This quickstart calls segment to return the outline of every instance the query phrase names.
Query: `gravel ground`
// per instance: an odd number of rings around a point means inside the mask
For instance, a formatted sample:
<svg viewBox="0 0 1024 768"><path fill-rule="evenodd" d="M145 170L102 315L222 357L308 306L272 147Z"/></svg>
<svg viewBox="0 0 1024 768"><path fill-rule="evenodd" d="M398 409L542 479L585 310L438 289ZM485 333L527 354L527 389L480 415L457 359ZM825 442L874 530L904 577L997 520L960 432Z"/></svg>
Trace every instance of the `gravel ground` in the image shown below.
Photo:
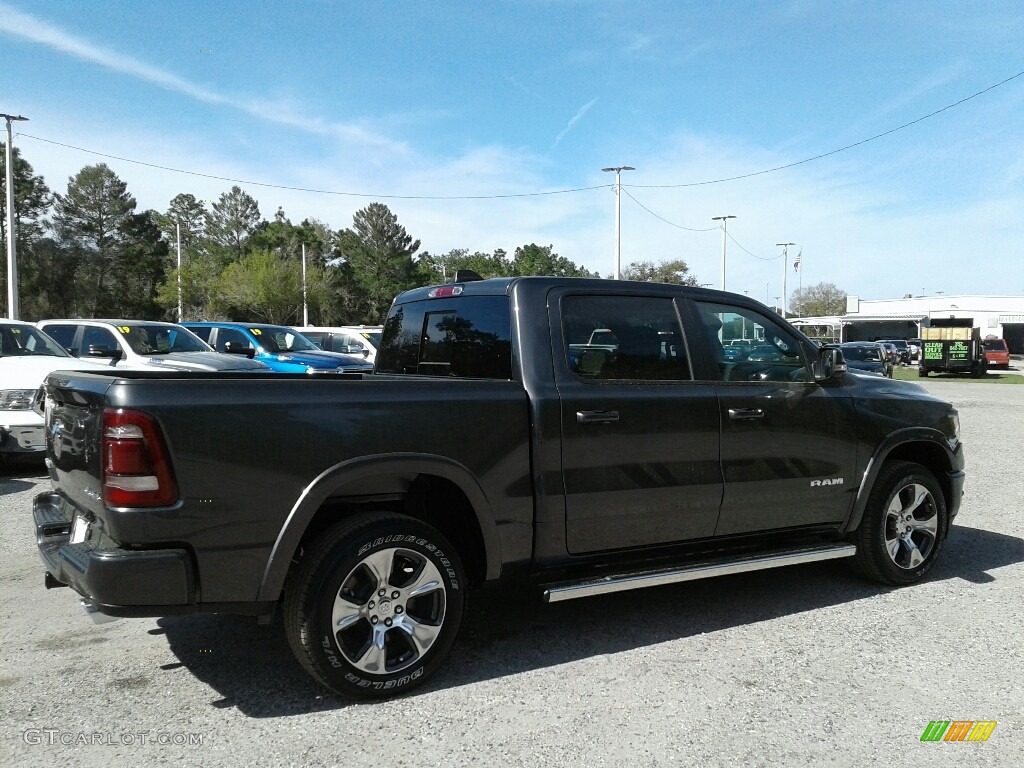
<svg viewBox="0 0 1024 768"><path fill-rule="evenodd" d="M49 482L34 473L0 473L0 515L8 523L0 544L0 764L9 766L234 765L513 766L863 766L1024 766L1024 482L1020 467L1024 388L932 381L924 386L959 407L969 471L964 505L941 559L925 583L895 591L858 580L836 561L543 606L501 590L476 595L449 663L426 687L405 698L376 704L348 704L318 690L290 654L280 625L258 626L248 618L221 616L126 620L95 626L85 619L71 590L44 591L31 520L31 496ZM983 743L922 743L919 739L930 720L998 720L990 739Z"/></svg>

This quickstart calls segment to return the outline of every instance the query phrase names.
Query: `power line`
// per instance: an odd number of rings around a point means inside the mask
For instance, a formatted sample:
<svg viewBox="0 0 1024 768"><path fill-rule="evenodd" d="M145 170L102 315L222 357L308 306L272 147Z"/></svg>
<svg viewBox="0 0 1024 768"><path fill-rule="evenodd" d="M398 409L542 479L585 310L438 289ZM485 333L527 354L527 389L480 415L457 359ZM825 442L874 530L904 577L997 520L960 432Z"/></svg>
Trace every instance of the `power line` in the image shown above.
<svg viewBox="0 0 1024 768"><path fill-rule="evenodd" d="M171 167L100 152L20 132L20 136L106 158L181 174L260 187L338 196L383 199L420 200L478 200L523 198L549 196L610 188L614 185L607 184L533 192L483 195L413 195L379 194L298 187L272 183L238 179ZM961 105L1023 76L1021 71L1001 81L935 111L873 136L833 150L790 163L762 170L734 176L702 181L656 185L628 185L634 188L681 188L716 184L745 179L780 171L825 158L874 141L919 123ZM673 226L685 228L662 219ZM653 216L661 217L648 210Z"/></svg>
<svg viewBox="0 0 1024 768"><path fill-rule="evenodd" d="M720 226L699 229L686 227L675 223L659 215L643 204L633 195L625 189L621 190L627 195L641 208L648 213L661 221L674 227L688 231L697 232L705 232L717 230L723 228ZM775 261L783 256L780 254L770 257L762 257L750 251L744 246L731 234L726 231L726 236L738 247L753 258L764 261Z"/></svg>
<svg viewBox="0 0 1024 768"><path fill-rule="evenodd" d="M851 144L805 159L760 171L729 177L705 181L662 185L632 185L639 188L678 188L708 185L744 179L775 172L804 164L846 151L894 133L921 122L965 103L1024 75L1024 70L1016 74L956 102L943 107L930 113L891 129Z"/></svg>
<svg viewBox="0 0 1024 768"><path fill-rule="evenodd" d="M20 132L20 136L106 158L172 172L216 180L259 187L340 196L382 199L425 200L474 200L520 198L546 196L609 188L609 184L535 192L483 195L455 195L451 196L431 195L412 195L380 194L307 188L272 183L238 179L171 167L100 152Z"/></svg>
<svg viewBox="0 0 1024 768"><path fill-rule="evenodd" d="M690 228L675 223L661 216L653 211L642 203L632 194L624 188L621 190L628 196L641 208L654 217L671 226L684 230L694 232L706 232L721 229L717 226L706 228Z"/></svg>
<svg viewBox="0 0 1024 768"><path fill-rule="evenodd" d="M782 253L771 257L765 257L759 256L750 251L735 239L732 235L727 233L728 238L734 242L740 249L756 259L764 261L775 261L782 257Z"/></svg>

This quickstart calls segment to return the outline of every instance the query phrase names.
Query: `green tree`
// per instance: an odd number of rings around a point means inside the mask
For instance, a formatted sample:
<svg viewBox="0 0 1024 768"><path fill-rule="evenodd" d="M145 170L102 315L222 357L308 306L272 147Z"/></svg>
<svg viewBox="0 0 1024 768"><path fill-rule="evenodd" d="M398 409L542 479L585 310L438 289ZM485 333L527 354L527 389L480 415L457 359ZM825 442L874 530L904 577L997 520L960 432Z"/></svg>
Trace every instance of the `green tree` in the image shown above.
<svg viewBox="0 0 1024 768"><path fill-rule="evenodd" d="M220 275L220 267L206 249L204 239L207 213L204 203L189 193L180 193L172 199L166 212L155 216L155 221L169 245L165 281L158 286L154 300L165 309L167 315L175 320L205 318L207 304L217 291L216 282ZM178 291L178 265L177 241L179 230L181 238L181 272L182 318L177 317Z"/></svg>
<svg viewBox="0 0 1024 768"><path fill-rule="evenodd" d="M230 313L234 319L258 321L279 324L295 324L301 320L301 275L295 267L295 262L287 262L270 250L256 250L228 266L221 277L219 295L224 304L230 308Z"/></svg>
<svg viewBox="0 0 1024 768"><path fill-rule="evenodd" d="M77 275L80 288L79 299L85 312L92 316L115 315L116 304L108 282L125 235L125 228L136 207L136 200L127 192L127 185L105 164L101 164L85 167L69 180L66 195L56 195L55 212L56 225L61 238L66 244L80 248L82 257Z"/></svg>
<svg viewBox="0 0 1024 768"><path fill-rule="evenodd" d="M22 319L34 319L81 316L82 312L79 306L77 276L80 265L84 257L80 246L60 241L52 237L44 237L32 243L24 260L20 249L17 255L22 266L32 265L31 271L23 269L19 274L22 299Z"/></svg>
<svg viewBox="0 0 1024 768"><path fill-rule="evenodd" d="M637 261L630 264L623 270L622 277L626 280L675 284L693 286L699 285L697 278L689 273L689 268L685 261L678 259L655 263L651 261Z"/></svg>
<svg viewBox="0 0 1024 768"><path fill-rule="evenodd" d="M205 232L210 253L223 265L240 260L247 251L247 242L260 225L261 217L257 201L236 185L228 192L221 194L218 200L211 205L211 211L205 214Z"/></svg>
<svg viewBox="0 0 1024 768"><path fill-rule="evenodd" d="M592 272L553 252L553 245L541 246L533 243L516 248L512 262L513 274L517 276L542 275L549 275L563 277L599 277L597 273Z"/></svg>
<svg viewBox="0 0 1024 768"><path fill-rule="evenodd" d="M183 253L187 250L197 251L202 243L207 212L204 204L193 195L188 193L177 194L170 202L166 213L155 215L155 220L164 237L175 249L179 223Z"/></svg>
<svg viewBox="0 0 1024 768"><path fill-rule="evenodd" d="M114 255L111 273L111 296L114 313L118 316L145 319L159 319L164 315L157 300L158 287L164 278L168 263L169 248L156 221L158 214L151 210L142 213L129 216L121 226L121 242Z"/></svg>
<svg viewBox="0 0 1024 768"><path fill-rule="evenodd" d="M839 315L845 314L847 293L832 283L821 282L796 291L790 296L789 305L789 314L804 317L809 316L813 317Z"/></svg>
<svg viewBox="0 0 1024 768"><path fill-rule="evenodd" d="M424 284L439 284L450 278L460 269L470 269L485 278L512 276L513 266L504 250L499 249L490 254L478 251L471 254L468 249L454 249L448 253L436 255L424 252L418 261L421 274L420 281Z"/></svg>
<svg viewBox="0 0 1024 768"><path fill-rule="evenodd" d="M339 233L336 242L338 257L349 267L342 273L351 283L353 298L363 322L376 323L382 320L396 294L419 284L417 266L413 258L420 246L420 241L413 239L386 205L379 203L372 203L353 215L353 227Z"/></svg>

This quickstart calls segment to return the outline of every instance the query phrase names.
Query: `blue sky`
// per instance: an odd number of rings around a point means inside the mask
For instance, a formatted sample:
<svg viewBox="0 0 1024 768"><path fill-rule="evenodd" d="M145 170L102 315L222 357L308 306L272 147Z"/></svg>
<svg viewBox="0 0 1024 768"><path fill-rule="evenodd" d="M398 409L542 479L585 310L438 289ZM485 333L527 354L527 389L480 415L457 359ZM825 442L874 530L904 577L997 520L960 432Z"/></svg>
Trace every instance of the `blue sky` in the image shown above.
<svg viewBox="0 0 1024 768"><path fill-rule="evenodd" d="M938 293L1024 294L1024 76L889 136L808 163L727 183L700 184L791 164L867 139L934 112L1024 71L1024 11L1019 2L707 2L351 0L344 2L0 2L0 112L24 114L31 122L15 124L17 147L56 192L85 164L108 162L143 206L163 211L180 191L215 200L232 182L161 170L63 147L53 142L177 169L276 185L356 194L321 194L243 184L269 219L280 206L294 222L313 216L336 228L350 226L353 212L375 200L386 202L424 249L438 254L454 248L488 251L536 242L605 275L613 266L614 195L604 166L635 165L622 175L622 262L684 258L701 281L719 287L723 237L710 217L730 213L726 288L771 301L782 293L783 269L776 242L794 242L803 255L803 273L787 270L788 290L826 280L863 299ZM561 194L501 197L582 188Z"/></svg>

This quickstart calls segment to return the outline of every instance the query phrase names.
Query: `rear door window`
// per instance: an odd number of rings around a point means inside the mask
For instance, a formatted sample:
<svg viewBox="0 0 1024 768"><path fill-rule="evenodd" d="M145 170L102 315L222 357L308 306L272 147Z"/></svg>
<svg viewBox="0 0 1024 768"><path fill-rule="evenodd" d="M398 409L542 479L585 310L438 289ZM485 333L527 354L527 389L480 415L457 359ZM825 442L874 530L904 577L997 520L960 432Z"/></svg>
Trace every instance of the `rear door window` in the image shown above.
<svg viewBox="0 0 1024 768"><path fill-rule="evenodd" d="M377 357L377 372L508 380L512 378L511 350L511 322L508 296L464 296L455 298L411 302L396 307L385 325L381 348Z"/></svg>
<svg viewBox="0 0 1024 768"><path fill-rule="evenodd" d="M566 336L569 367L578 377L589 380L677 381L690 380L692 376L679 320L673 300L665 297L594 295L571 295L564 298L562 304L563 327Z"/></svg>

